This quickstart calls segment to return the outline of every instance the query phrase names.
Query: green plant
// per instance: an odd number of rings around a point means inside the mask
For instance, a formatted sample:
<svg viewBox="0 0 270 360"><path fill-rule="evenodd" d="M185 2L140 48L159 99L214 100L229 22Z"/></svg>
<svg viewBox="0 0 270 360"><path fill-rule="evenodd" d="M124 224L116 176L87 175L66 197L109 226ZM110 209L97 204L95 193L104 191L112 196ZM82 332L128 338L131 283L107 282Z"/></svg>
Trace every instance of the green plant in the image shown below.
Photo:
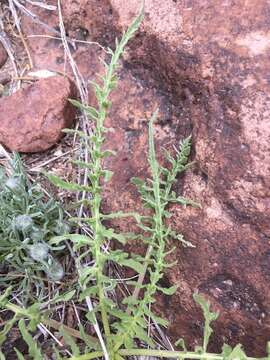
<svg viewBox="0 0 270 360"><path fill-rule="evenodd" d="M109 50L112 59L109 64L105 64L105 75L101 78L102 84L93 83L98 104L97 108L75 101L71 102L87 113L95 123L93 134L89 137L85 133L75 130L68 130L78 134L88 148L91 156L91 162L75 162L81 167L87 170L88 184L67 183L54 175L47 175L53 184L70 191L85 191L91 193L91 198L83 200L83 204L89 208L91 217L73 218L73 222L77 224L77 233L52 236L49 242L50 246L57 246L67 240L71 240L78 276L79 289L57 296L47 303L38 302L27 308L15 304L10 299L10 288L0 298L0 308L9 310L13 315L0 333L0 346L6 340L6 336L11 327L17 322L23 338L28 346L30 359L43 359L43 354L32 334L41 323L58 330L68 345L68 349L54 347L54 354L57 359L83 360L104 358L114 360L121 360L135 356L151 356L163 358L214 360L256 360L246 356L239 344L233 349L225 344L221 354L208 353L208 343L212 333L211 322L217 319L218 314L210 311L210 305L201 295L195 294L194 299L202 308L205 320L204 332L202 345L192 351L188 351L182 338L175 344L183 349L179 351L159 350L148 332L148 318L165 327L167 322L154 313L152 307L157 291L170 295L176 291L175 287L165 288L160 285L165 269L173 264L167 264L166 256L175 249L167 250L169 238L177 238L183 246L193 246L180 234L176 234L165 222L170 216L167 205L172 202L184 205L199 206L192 201L176 195L172 188L178 174L189 167L188 160L191 144L191 138L183 140L175 156L165 153L170 166L168 169L160 165L156 157L154 139L154 122L157 116L157 111L149 121L149 138L148 161L152 177L146 180L136 178L132 181L137 187L144 205L150 211L148 217L135 213L119 213L103 214L101 210L102 192L103 183L110 180L112 173L103 167L103 159L114 154L104 148L105 135L109 131L104 123L110 105L109 96L116 85L117 78L116 73L118 61L128 41L138 28L143 17L142 12L116 45L115 51ZM86 304L87 309L84 319L93 324L96 334L94 338L87 335L84 328L80 322L78 331L64 326L59 326L49 316L47 310L49 304L52 312L55 304L60 301L68 302L71 298L81 305ZM126 284L133 290L131 295L119 299L114 296L114 291L119 285L118 279L108 275L108 267L111 262L130 268L138 274L137 281L127 281ZM107 227L105 221L128 216L134 216L142 235L116 233L114 229ZM112 250L106 245L112 240L123 244L133 238L141 239L147 247L145 256L130 254L120 249ZM33 219L27 218L15 228L23 234L31 228ZM36 261L40 261L47 256L47 246L42 246L39 253L35 255ZM85 235L79 225L84 222L91 228L92 236ZM17 359L23 359L23 355L16 349ZM0 352L0 358L4 360L4 354Z"/></svg>
<svg viewBox="0 0 270 360"><path fill-rule="evenodd" d="M165 225L165 219L171 216L166 207L169 203L174 202L185 206L189 205L198 206L194 202L176 195L172 188L178 174L188 168L187 162L190 151L190 137L183 141L174 158L167 152L166 157L171 166L170 170L161 166L156 159L154 140L154 122L157 116L157 111L149 121L149 155L148 159L152 177L145 181L135 177L132 182L137 186L145 207L152 210L152 215L148 216L121 213L103 214L100 209L102 197L102 181L109 181L112 173L103 167L103 159L114 154L102 147L108 129L103 125L110 105L108 98L111 91L115 88L117 63L125 45L137 29L142 18L142 13L133 23L120 42L116 44L116 48L113 53L110 49L111 63L105 64L105 74L102 78L102 85L93 82L98 105L97 109L73 100L72 103L87 113L91 119L95 121L95 128L92 136L88 137L82 132L75 131L85 142L91 156L91 163L77 163L88 170L89 184L83 186L73 183L67 183L53 175L49 175L49 179L56 185L69 190L78 191L87 191L91 193L92 199L83 202L90 207L91 218L73 219L82 222L86 222L91 228L93 232L92 238L81 235L69 235L55 238L50 241L54 244L69 238L73 243L75 252L83 249L76 262L79 278L80 290L80 301L86 301L89 311L86 317L95 324L100 317L104 333L104 339L99 329L97 332L102 350L105 358L119 360L123 351L129 352L140 341L155 349L155 344L147 332L148 323L145 318L149 318L159 324L164 326L168 323L156 315L150 309L155 300L156 293L160 291L168 295L174 293L177 287L163 288L160 284L165 268L171 265L166 263L166 257L173 249L166 252L166 244L171 237L176 238L185 246L193 246L181 236ZM145 257L127 253L120 249L104 252L103 248L110 239L125 243L128 238L135 238L134 234L118 234L112 229L108 229L104 224L104 220L112 219L125 216L134 216L143 234L140 238L148 246ZM137 282L128 282L129 286L134 288L132 295L124 298L121 303L114 300L112 292L117 285L117 280L107 276L106 268L110 261L131 268L139 274ZM94 358L97 354L92 354L79 356L80 352L77 347L75 359ZM90 254L94 264L90 266L86 265L84 261ZM91 304L91 297L97 299L98 306L93 307ZM147 282L146 275L150 278Z"/></svg>
<svg viewBox="0 0 270 360"><path fill-rule="evenodd" d="M17 282L20 278L18 290L26 288L31 284L43 283L37 280L42 278L42 273L45 272L47 277L52 280L60 280L63 276L63 271L62 267L53 254L57 251L63 248L52 247L48 241L52 236L59 235L69 232L69 227L63 219L63 211L59 205L51 198L46 199L44 194L38 185L32 185L28 180L25 174L20 157L15 153L10 163L11 172L8 177L3 169L1 169L0 178L0 260L2 268L8 267L10 271L7 275L1 275L1 285L8 286ZM21 279L20 274L23 275Z"/></svg>

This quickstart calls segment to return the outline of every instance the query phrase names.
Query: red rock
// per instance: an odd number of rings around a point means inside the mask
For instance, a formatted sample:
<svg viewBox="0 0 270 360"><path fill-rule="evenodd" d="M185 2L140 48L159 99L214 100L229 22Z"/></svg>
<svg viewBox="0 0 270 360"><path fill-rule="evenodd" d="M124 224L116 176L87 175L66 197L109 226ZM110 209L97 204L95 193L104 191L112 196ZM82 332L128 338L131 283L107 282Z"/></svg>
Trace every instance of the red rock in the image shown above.
<svg viewBox="0 0 270 360"><path fill-rule="evenodd" d="M68 100L70 98L74 98L76 94L76 90L74 84L69 80L61 76L55 76L49 78L40 80L17 92L8 97L5 97L0 100L0 107L1 111L0 118L0 142L10 150L22 152L36 152L43 151L53 146L63 136L62 129L70 127L74 123L75 117L75 110Z"/></svg>
<svg viewBox="0 0 270 360"><path fill-rule="evenodd" d="M4 65L7 59L7 53L6 51L0 41L0 68Z"/></svg>
<svg viewBox="0 0 270 360"><path fill-rule="evenodd" d="M193 158L197 164L175 185L175 191L200 202L202 206L201 210L176 206L170 207L173 214L169 224L195 245L196 249L184 249L177 243L175 252L169 260L177 260L179 264L165 274L164 284L168 286L175 284L180 285L174 297L159 296L157 310L171 321L169 335L173 338L183 337L190 347L200 344L202 332L202 315L192 299L192 294L196 289L205 294L222 315L216 323L211 343L212 350L218 351L224 342L231 344L242 343L249 354L255 356L263 356L269 335L270 307L270 246L269 242L270 202L269 184L270 180L270 128L269 123L270 63L269 28L270 22L268 1L225 0L221 3L214 0L176 1L146 0L145 21L139 33L130 44L120 71L119 87L112 96L113 105L107 125L114 129L107 140L107 147L117 151L117 156L109 159L106 165L115 173L104 194L103 211L127 211L142 210L136 189L129 182L132 176L145 177L149 172L147 161L147 120L156 108L160 109L159 118L155 126L158 155L162 160L162 146L170 149L192 131L193 135ZM130 23L139 7L138 0L111 0L112 11L107 12L108 0L78 1L65 0L64 12L69 15L67 27L73 34L81 27L88 29L91 40L99 40L101 44L108 45L108 39L102 39L102 34L117 34ZM47 39L45 44L29 38L35 62L41 67L64 69L59 43ZM79 45L73 54L84 77L92 79L99 70L97 49ZM134 223L125 219L117 224L125 232L134 229ZM24 33L30 35L35 31L26 20ZM139 242L129 246L134 251L143 249ZM42 21L50 20L44 11ZM50 56L44 57L46 50L50 48ZM98 24L100 35L96 32L94 24ZM99 13L100 8L107 10Z"/></svg>

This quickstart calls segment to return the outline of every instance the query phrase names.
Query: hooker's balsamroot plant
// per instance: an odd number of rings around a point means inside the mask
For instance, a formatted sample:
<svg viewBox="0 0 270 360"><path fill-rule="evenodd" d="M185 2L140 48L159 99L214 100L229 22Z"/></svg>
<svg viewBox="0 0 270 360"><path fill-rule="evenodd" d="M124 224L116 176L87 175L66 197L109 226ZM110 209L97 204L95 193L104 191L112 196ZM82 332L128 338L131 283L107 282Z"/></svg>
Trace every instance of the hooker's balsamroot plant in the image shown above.
<svg viewBox="0 0 270 360"><path fill-rule="evenodd" d="M143 17L142 12L124 34L120 42L116 42L115 51L109 50L111 58L110 64L104 63L105 73L101 80L101 84L93 83L98 104L96 108L75 101L71 101L86 113L95 124L92 136L88 136L82 132L74 130L82 139L90 153L92 160L88 163L76 161L77 164L87 170L88 184L84 185L66 182L52 174L48 177L54 184L70 191L86 191L92 196L84 200L84 205L88 206L91 215L87 218L72 218L78 225L84 222L91 228L93 236L86 236L81 233L64 235L51 238L50 245L57 245L68 239L72 242L78 276L78 297L76 301L87 308L86 319L93 324L96 334L95 338L88 336L81 322L79 326L79 342L75 340L74 333L64 328L60 328L61 335L69 346L68 350L55 347L55 358L60 359L81 360L100 359L121 360L135 356L150 356L164 358L213 360L252 359L247 357L239 344L233 349L225 344L221 354L207 353L209 340L212 333L211 322L217 318L218 314L210 311L210 306L201 295L195 294L194 299L202 308L205 319L204 334L202 344L193 351L188 351L183 340L179 340L176 345L182 348L181 352L156 349L156 345L148 331L148 320L166 327L167 322L152 311L156 293L161 292L167 295L173 294L177 287L163 288L160 281L166 268L172 265L167 263L166 256L174 250L167 250L169 238L177 238L183 246L192 246L189 242L166 225L166 220L170 215L167 205L172 202L185 206L189 205L196 206L194 202L176 195L172 188L178 174L188 168L188 158L190 151L190 137L183 141L174 157L166 152L166 157L170 165L169 169L160 165L156 157L154 138L154 127L157 111L149 122L149 138L148 161L152 176L146 180L136 178L132 181L137 187L144 205L152 213L146 217L135 213L119 213L103 214L101 210L102 192L102 184L110 180L112 173L103 167L103 159L114 154L108 150L104 150L105 135L109 131L104 124L110 106L109 95L116 86L117 80L117 65L126 45L136 32ZM12 324L19 320L19 328L25 341L28 345L30 358L39 360L44 358L39 347L31 334L39 323L49 323L45 313L38 312L43 308L44 304L37 304L27 309L21 308L8 301L8 290L0 299L0 306L13 312ZM106 226L106 220L133 215L142 233L140 238L146 245L147 250L144 257L124 252L120 249L112 250L108 245L111 240L124 244L132 238L139 239L134 234L116 233L115 230ZM130 268L138 274L137 280L127 281L127 285L132 289L131 295L116 300L113 294L118 285L118 279L108 276L108 262L114 262L119 265ZM75 302L75 290L59 299L67 301L72 297ZM9 322L0 336L5 337L10 326ZM22 354L16 351L19 360L23 359Z"/></svg>

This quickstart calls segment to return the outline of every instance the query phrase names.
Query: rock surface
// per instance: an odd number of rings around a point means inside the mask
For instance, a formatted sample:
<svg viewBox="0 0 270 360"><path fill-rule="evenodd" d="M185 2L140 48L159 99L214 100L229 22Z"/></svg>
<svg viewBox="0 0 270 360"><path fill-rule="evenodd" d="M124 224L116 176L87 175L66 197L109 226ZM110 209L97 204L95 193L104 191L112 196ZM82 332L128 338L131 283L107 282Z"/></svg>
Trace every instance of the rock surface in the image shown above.
<svg viewBox="0 0 270 360"><path fill-rule="evenodd" d="M0 142L10 150L28 153L43 151L53 146L63 135L62 130L73 125L75 118L75 112L74 108L68 101L69 98L74 98L76 94L76 89L73 83L69 80L61 76L54 76L49 78L40 80L18 91L10 96L0 99L0 107L1 111L0 118Z"/></svg>
<svg viewBox="0 0 270 360"><path fill-rule="evenodd" d="M6 51L0 41L0 68L4 65L7 59L7 53Z"/></svg>
<svg viewBox="0 0 270 360"><path fill-rule="evenodd" d="M193 159L196 163L195 167L179 180L175 187L175 191L200 202L202 210L172 206L171 226L196 245L196 249L183 249L176 243L177 249L170 260L178 260L178 266L168 271L164 280L165 285L179 284L178 292L172 297L159 297L157 309L172 322L168 333L175 339L183 337L191 347L200 344L202 332L202 316L192 299L192 294L196 289L207 295L214 308L220 310L221 315L215 326L215 333L211 342L212 349L218 351L224 342L233 345L241 341L249 355L264 355L266 341L270 339L269 333L270 319L270 246L269 242L270 200L270 128L269 124L270 86L269 78L270 68L269 58L270 52L269 18L270 6L268 1L199 0L173 1L148 0L146 4L145 19L139 34L134 38L125 57L120 75L119 87L112 97L113 107L107 124L115 130L109 136L107 145L118 153L107 164L115 173L105 194L104 207L105 211L142 209L136 190L128 183L132 176L145 177L149 169L146 161L147 143L147 119L158 106L160 111L156 127L157 150L164 146L169 150L192 131L193 137ZM83 33L86 40L98 41L103 45L113 45L112 39L127 25L138 10L138 0L71 1L66 0L63 11L68 15L67 30L73 36ZM54 40L33 38L28 40L36 66L63 71L65 67L61 43ZM92 79L96 72L100 72L98 61L99 52L92 46L77 44L77 49L73 49L73 56L86 79ZM38 14L44 23L57 27L57 16L40 9ZM26 17L23 22L25 34L40 33L40 29ZM125 220L117 225L123 230L131 231L134 224ZM133 252L137 246L139 252L142 244L133 244ZM162 161L162 150L158 156Z"/></svg>

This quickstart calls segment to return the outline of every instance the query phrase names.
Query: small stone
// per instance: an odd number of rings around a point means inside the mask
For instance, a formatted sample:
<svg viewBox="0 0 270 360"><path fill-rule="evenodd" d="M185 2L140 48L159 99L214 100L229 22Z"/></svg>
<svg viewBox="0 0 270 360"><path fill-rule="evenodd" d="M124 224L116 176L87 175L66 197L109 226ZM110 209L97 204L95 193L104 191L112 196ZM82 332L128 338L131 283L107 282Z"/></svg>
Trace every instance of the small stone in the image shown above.
<svg viewBox="0 0 270 360"><path fill-rule="evenodd" d="M6 51L1 43L0 44L0 68L4 65L6 61L8 56Z"/></svg>
<svg viewBox="0 0 270 360"><path fill-rule="evenodd" d="M1 110L0 117L0 142L10 150L28 153L32 153L46 150L58 142L63 135L62 129L72 126L75 120L75 109L67 99L76 97L76 89L74 84L67 78L60 76L56 76L45 79L42 79L15 93L10 96L0 99L0 106Z"/></svg>

